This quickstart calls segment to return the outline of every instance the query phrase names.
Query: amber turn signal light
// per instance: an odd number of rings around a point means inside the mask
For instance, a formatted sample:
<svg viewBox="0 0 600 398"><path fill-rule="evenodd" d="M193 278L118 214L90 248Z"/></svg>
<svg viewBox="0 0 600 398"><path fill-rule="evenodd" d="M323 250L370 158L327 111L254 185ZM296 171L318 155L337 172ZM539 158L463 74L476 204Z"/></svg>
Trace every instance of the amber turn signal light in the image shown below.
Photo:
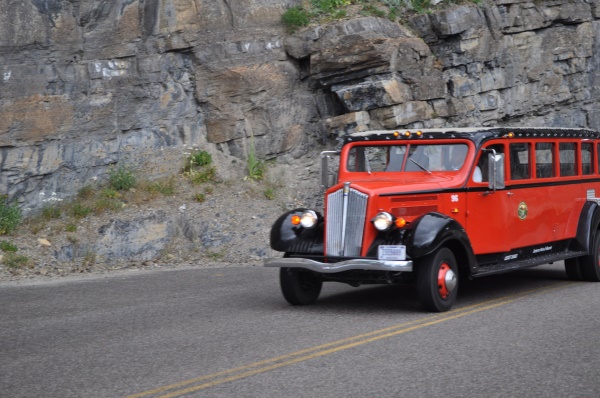
<svg viewBox="0 0 600 398"><path fill-rule="evenodd" d="M400 217L395 220L395 223L396 227L401 228L405 226L406 226L407 223L405 219Z"/></svg>
<svg viewBox="0 0 600 398"><path fill-rule="evenodd" d="M291 218L291 223L294 225L299 225L301 221L301 220L300 216L296 215L293 215Z"/></svg>

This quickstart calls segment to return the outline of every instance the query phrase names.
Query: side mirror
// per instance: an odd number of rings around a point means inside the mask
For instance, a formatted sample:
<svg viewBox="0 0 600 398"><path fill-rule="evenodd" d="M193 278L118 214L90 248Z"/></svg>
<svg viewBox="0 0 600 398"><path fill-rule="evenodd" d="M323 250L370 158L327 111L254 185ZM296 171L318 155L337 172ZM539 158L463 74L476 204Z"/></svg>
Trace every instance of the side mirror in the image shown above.
<svg viewBox="0 0 600 398"><path fill-rule="evenodd" d="M505 188L505 171L504 154L500 153L498 154L494 151L488 155L489 173L488 178L489 184L489 188L495 191L498 189L502 189Z"/></svg>
<svg viewBox="0 0 600 398"><path fill-rule="evenodd" d="M330 155L339 155L339 152L335 151L322 151L321 154L321 187L324 191L334 184L332 184L331 178L335 173L330 172L329 167L330 167L329 163Z"/></svg>

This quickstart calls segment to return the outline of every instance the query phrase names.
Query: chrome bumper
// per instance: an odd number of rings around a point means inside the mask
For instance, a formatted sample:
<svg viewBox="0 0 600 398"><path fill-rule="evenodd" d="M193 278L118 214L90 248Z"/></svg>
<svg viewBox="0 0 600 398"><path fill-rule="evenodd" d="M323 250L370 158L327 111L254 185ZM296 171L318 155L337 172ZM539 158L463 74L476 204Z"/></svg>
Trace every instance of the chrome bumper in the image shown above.
<svg viewBox="0 0 600 398"><path fill-rule="evenodd" d="M264 261L265 267L280 267L301 268L322 273L333 273L351 270L372 270L383 271L406 272L411 272L413 268L413 264L412 260L400 261L375 260L371 259L354 259L333 263L324 263L308 259L300 258L269 258Z"/></svg>

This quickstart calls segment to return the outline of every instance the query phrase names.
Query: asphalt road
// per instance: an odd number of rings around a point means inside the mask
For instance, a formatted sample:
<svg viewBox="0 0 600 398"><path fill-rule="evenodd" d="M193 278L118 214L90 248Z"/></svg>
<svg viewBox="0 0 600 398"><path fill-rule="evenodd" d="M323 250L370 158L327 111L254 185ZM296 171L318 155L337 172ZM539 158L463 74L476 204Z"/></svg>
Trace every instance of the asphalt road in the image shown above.
<svg viewBox="0 0 600 398"><path fill-rule="evenodd" d="M339 284L327 284L318 303L308 307L290 307L280 295L276 270L259 267L222 268L128 273L96 278L14 286L0 284L0 397L155 397L160 396L233 397L600 397L600 283L568 282L561 263L463 283L456 308L445 314L422 313L411 286L370 286L355 288Z"/></svg>

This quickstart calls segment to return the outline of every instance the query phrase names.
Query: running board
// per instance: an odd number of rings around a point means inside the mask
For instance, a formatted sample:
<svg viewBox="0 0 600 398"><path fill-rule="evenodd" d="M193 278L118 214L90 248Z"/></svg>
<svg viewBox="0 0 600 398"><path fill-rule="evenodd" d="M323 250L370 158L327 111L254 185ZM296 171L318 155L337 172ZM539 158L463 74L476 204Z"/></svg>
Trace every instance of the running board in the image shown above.
<svg viewBox="0 0 600 398"><path fill-rule="evenodd" d="M532 267L540 265L582 256L589 254L588 252L582 251L579 252L567 251L566 252L554 253L550 253L533 257L527 258L523 260L519 260L507 262L502 262L478 267L475 272L470 275L474 278L513 271L513 270Z"/></svg>

